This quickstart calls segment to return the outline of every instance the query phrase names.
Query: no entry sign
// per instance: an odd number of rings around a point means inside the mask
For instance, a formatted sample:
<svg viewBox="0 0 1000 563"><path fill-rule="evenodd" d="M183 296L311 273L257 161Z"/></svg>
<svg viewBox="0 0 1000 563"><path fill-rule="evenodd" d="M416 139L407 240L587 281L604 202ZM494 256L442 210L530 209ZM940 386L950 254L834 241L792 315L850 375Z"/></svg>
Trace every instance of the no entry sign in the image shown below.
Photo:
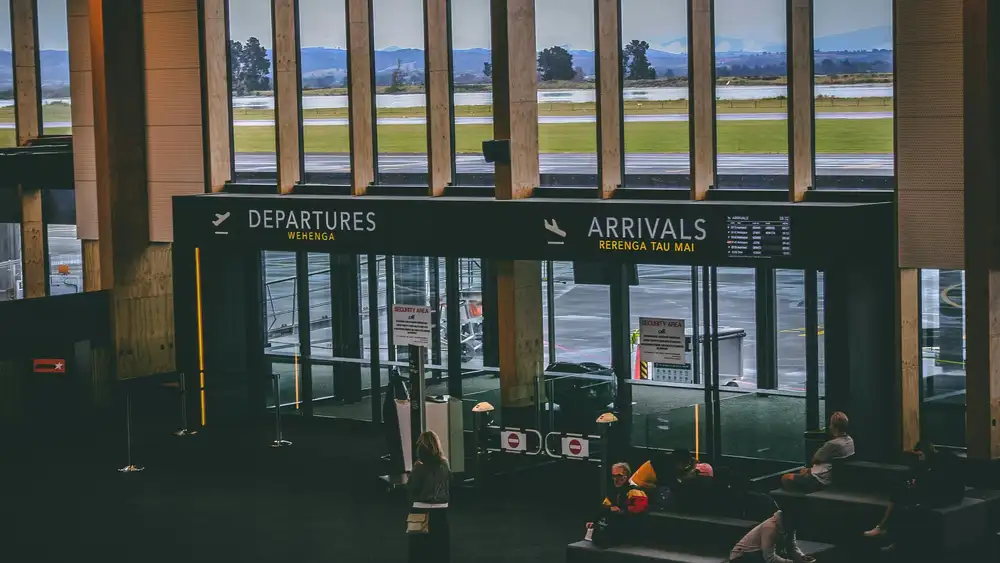
<svg viewBox="0 0 1000 563"><path fill-rule="evenodd" d="M567 456L581 458L589 458L589 440L585 438L573 437L562 437L562 453Z"/></svg>
<svg viewBox="0 0 1000 563"><path fill-rule="evenodd" d="M526 436L523 432L513 431L503 431L501 434L501 447L506 451L523 452L527 450Z"/></svg>

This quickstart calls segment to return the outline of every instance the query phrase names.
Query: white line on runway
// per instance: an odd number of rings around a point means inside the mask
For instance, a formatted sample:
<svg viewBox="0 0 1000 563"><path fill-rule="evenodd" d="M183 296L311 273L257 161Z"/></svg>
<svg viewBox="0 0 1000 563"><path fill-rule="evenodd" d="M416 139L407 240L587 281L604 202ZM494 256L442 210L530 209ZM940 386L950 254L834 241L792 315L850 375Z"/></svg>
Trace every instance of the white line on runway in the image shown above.
<svg viewBox="0 0 1000 563"><path fill-rule="evenodd" d="M891 112L817 112L816 118L822 120L831 119L854 120L890 119L894 116ZM787 120L787 112L767 112L765 113L721 113L716 117L720 121L764 121ZM644 122L688 122L688 113L667 114L625 115L625 121L629 123ZM596 115L564 116L544 115L539 117L539 124L567 124L596 123ZM378 125L423 125L427 119L421 115L413 117L384 117L378 119ZM307 118L302 121L307 126L348 126L350 121L346 118ZM455 118L456 125L485 125L492 124L492 116L476 116L462 117ZM234 120L235 126L248 127L269 127L274 125L273 119L255 119L241 120ZM70 126L59 124L46 124L47 127Z"/></svg>

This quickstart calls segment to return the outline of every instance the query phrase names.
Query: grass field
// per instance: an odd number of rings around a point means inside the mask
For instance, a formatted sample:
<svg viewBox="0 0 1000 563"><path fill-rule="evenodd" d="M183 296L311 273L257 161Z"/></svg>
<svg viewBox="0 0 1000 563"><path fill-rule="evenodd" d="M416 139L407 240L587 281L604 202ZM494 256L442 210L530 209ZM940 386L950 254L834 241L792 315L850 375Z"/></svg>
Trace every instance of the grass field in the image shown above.
<svg viewBox="0 0 1000 563"><path fill-rule="evenodd" d="M893 149L893 127L891 118L867 120L821 120L816 123L816 153L891 153ZM722 121L717 124L719 153L784 153L788 150L786 121ZM682 153L688 151L688 127L686 122L638 123L625 124L625 149L631 153ZM592 153L596 151L596 129L594 124L544 124L539 126L540 151L547 153ZM379 153L426 153L426 132L423 125L378 126ZM347 153L349 144L347 126L306 126L304 130L305 152ZM274 132L272 127L236 127L235 132L235 148L237 152L274 152ZM483 140L492 138L492 127L488 125L456 125L456 151L461 154L479 154Z"/></svg>
<svg viewBox="0 0 1000 563"><path fill-rule="evenodd" d="M837 154L864 153L891 153L893 149L893 125L891 119L852 120L830 119L816 121L816 152ZM783 153L787 151L787 122L778 120L756 121L718 121L718 151L725 154L744 153ZM633 153L682 153L688 151L688 124L684 122L635 122L625 124L625 151ZM547 153L587 153L596 151L595 125L584 123L544 124L539 126L540 151ZM378 127L380 153L426 153L426 132L423 125L383 125ZM305 152L347 153L349 144L347 127L308 125L304 128ZM817 112L832 111L841 112L892 111L891 98L867 98L841 99L821 98L816 101ZM237 152L274 152L273 127L235 127L235 148ZM456 125L456 151L461 154L480 154L482 141L492 138L492 126L478 125ZM718 101L718 113L787 112L787 101L781 99ZM685 100L656 102L626 102L625 114L678 114L687 112L688 106ZM595 113L594 103L544 103L539 105L539 115L591 115ZM45 122L70 122L70 105L56 103L43 106ZM424 108L381 108L378 115L386 117L418 117L424 115ZM347 108L304 110L305 119L348 117ZM240 120L273 118L273 111L257 109L237 109L233 118ZM490 106L458 106L456 116L490 116ZM14 129L0 129L0 146L14 146ZM0 123L14 121L13 107L0 108ZM46 134L67 134L69 129L46 130Z"/></svg>

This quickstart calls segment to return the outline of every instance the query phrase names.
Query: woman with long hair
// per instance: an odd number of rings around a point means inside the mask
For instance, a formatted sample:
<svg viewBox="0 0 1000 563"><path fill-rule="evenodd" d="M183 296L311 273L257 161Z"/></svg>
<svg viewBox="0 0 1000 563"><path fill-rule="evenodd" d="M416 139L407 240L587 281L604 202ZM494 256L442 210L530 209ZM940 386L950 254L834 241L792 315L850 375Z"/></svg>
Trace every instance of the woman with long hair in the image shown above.
<svg viewBox="0 0 1000 563"><path fill-rule="evenodd" d="M432 431L425 431L419 437L416 444L416 458L407 486L412 506L408 520L407 530L409 535L409 559L411 563L446 563L450 561L450 537L447 510L450 499L450 486L451 474L447 458L443 454L439 437Z"/></svg>

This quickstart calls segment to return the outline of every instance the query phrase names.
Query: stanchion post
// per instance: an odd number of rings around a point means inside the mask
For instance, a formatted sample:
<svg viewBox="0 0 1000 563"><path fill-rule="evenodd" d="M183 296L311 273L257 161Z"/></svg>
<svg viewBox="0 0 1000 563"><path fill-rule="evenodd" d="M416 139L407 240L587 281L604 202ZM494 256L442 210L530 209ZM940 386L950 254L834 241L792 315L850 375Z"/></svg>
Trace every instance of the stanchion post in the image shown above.
<svg viewBox="0 0 1000 563"><path fill-rule="evenodd" d="M126 425L127 465L124 467L117 470L122 473L134 473L143 471L144 467L137 466L133 463L132 456L132 430L131 407L131 396L130 392L126 391Z"/></svg>
<svg viewBox="0 0 1000 563"><path fill-rule="evenodd" d="M599 489L600 495L600 502L607 497L608 474L611 464L611 435L612 437L611 427L618 419L613 413L607 412L598 417L596 421L599 425L601 430L600 435L603 443L599 473L600 477Z"/></svg>
<svg viewBox="0 0 1000 563"><path fill-rule="evenodd" d="M411 395L411 441L410 446L413 452L413 460L416 461L416 443L420 436L426 429L426 407L425 378L426 348L420 346L408 345L408 368L410 381Z"/></svg>
<svg viewBox="0 0 1000 563"><path fill-rule="evenodd" d="M476 465L474 483L476 489L480 492L484 490L485 473L484 466L484 458L486 450L485 436L487 427L487 415L494 410L493 405L487 402L480 402L472 408L475 418L475 446L476 450L475 461Z"/></svg>
<svg viewBox="0 0 1000 563"><path fill-rule="evenodd" d="M282 430L280 406L280 388L279 384L280 378L280 373L272 373L275 416L275 438L270 447L277 448L291 446L292 442L284 439Z"/></svg>
<svg viewBox="0 0 1000 563"><path fill-rule="evenodd" d="M189 431L188 426L187 397L186 374L180 371L178 383L180 394L180 428L173 434L179 437L194 436L198 431Z"/></svg>

